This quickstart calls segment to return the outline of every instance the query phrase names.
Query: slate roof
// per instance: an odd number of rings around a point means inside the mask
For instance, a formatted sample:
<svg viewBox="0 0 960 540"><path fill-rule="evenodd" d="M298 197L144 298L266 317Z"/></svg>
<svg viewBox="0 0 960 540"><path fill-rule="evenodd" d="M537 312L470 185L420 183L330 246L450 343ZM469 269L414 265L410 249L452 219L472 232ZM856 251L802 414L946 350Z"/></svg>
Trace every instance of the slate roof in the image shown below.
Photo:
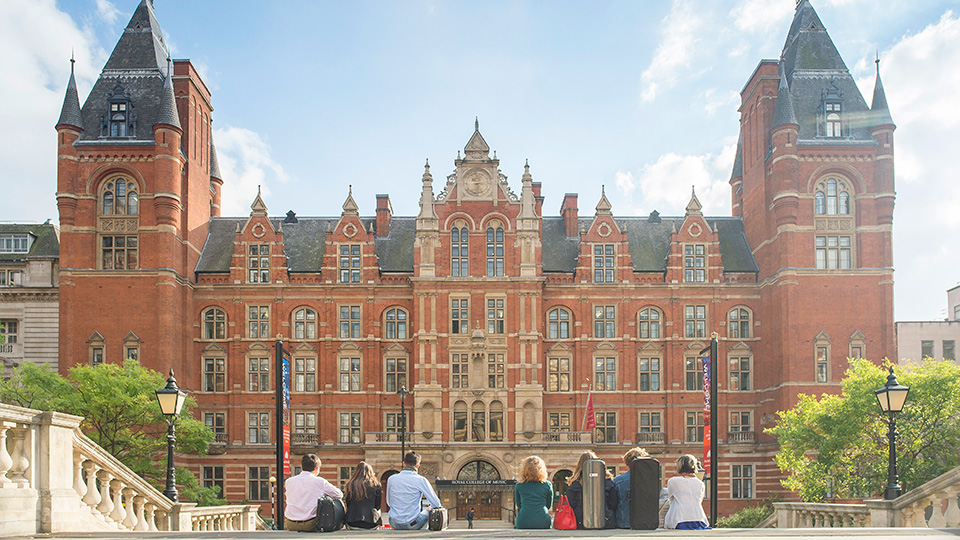
<svg viewBox="0 0 960 540"><path fill-rule="evenodd" d="M635 272L664 272L673 228L679 229L684 221L682 217L661 218L658 222L645 217L614 218L627 235ZM298 217L296 223L283 223L283 241L289 271L293 273L319 272L322 265L327 232L335 227L340 217ZM381 271L385 273L412 273L414 269L414 244L416 228L416 217L392 217L389 236L375 239L375 251ZM718 228L722 264L725 272L757 272L758 268L743 230L742 219L733 217L705 218L709 226ZM196 269L197 273L228 273L234 249L235 233L238 225L242 227L248 218L212 218L209 234ZM542 221L542 266L544 272L562 272L571 273L576 269L579 252L579 238L566 238L561 217L544 217ZM364 217L361 221L366 229L373 226L376 218ZM580 226L589 226L593 217L579 219ZM281 218L269 218L274 227L280 226Z"/></svg>
<svg viewBox="0 0 960 540"><path fill-rule="evenodd" d="M216 150L211 133L210 139L210 143L209 154L210 174L211 178L215 178L221 180L223 180L220 169Z"/></svg>
<svg viewBox="0 0 960 540"><path fill-rule="evenodd" d="M0 253L0 262L18 262L35 258L51 258L55 259L59 257L59 231L57 227L51 224L0 224L0 236L26 233L34 236L34 240L28 253Z"/></svg>
<svg viewBox="0 0 960 540"><path fill-rule="evenodd" d="M876 145L869 129L872 125L878 125L834 44L809 0L801 0L796 9L795 16L785 42L780 60L789 88L795 116L799 125L798 144L806 145L825 144L836 145L841 144ZM848 137L838 138L817 137L817 113L821 103L822 93L832 82L843 94L843 112L851 130Z"/></svg>
<svg viewBox="0 0 960 540"><path fill-rule="evenodd" d="M735 153L735 160L732 168L731 179L737 178L743 176L743 163L742 136L742 131L738 139L738 141Z"/></svg>
<svg viewBox="0 0 960 540"><path fill-rule="evenodd" d="M80 138L80 142L100 139L101 116L108 114L108 93L120 84L130 97L131 111L138 123L135 136L115 140L120 141L154 141L152 127L160 118L166 62L169 52L165 43L150 0L141 0L129 22L82 107L82 124L85 128Z"/></svg>
<svg viewBox="0 0 960 540"><path fill-rule="evenodd" d="M82 129L83 124L79 102L78 93L74 72L74 60L71 58L71 72L62 107L60 116L56 125L70 125Z"/></svg>

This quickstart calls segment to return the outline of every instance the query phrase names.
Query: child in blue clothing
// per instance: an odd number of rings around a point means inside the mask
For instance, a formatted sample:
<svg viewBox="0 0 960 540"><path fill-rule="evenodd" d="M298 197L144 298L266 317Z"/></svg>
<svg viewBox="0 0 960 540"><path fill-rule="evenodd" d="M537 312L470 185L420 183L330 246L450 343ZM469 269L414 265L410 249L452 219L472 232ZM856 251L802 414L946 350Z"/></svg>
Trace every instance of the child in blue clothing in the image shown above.
<svg viewBox="0 0 960 540"><path fill-rule="evenodd" d="M631 481L630 470L631 465L636 459L650 456L643 448L636 447L627 451L622 458L627 470L623 473L617 476L613 480L619 495L619 502L616 515L617 528L630 529L630 499L629 494Z"/></svg>

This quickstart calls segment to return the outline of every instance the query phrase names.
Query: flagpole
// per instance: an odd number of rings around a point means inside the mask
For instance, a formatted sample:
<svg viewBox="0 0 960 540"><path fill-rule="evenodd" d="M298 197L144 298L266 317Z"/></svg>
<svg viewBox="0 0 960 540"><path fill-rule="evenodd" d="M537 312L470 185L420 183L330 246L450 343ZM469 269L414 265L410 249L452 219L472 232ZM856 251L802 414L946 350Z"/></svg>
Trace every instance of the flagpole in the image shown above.
<svg viewBox="0 0 960 540"><path fill-rule="evenodd" d="M586 404L582 418L581 428L580 432L584 432L586 427L586 423L589 405L590 405L592 392L592 387L590 384L590 379L586 378L587 383L588 387L588 396Z"/></svg>
<svg viewBox="0 0 960 540"><path fill-rule="evenodd" d="M711 408L710 421L711 439L710 444L711 462L710 505L711 518L710 526L716 527L718 512L718 474L719 466L718 443L718 418L719 414L718 391L718 366L719 362L718 353L718 332L712 332L710 347L711 362L710 369L711 384L710 393Z"/></svg>

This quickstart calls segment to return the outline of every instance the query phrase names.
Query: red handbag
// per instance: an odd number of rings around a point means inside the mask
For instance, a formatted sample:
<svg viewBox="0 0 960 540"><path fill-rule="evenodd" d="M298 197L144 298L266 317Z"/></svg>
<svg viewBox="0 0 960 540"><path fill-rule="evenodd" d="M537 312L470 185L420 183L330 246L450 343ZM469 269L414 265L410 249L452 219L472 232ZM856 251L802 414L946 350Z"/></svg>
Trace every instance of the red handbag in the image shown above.
<svg viewBox="0 0 960 540"><path fill-rule="evenodd" d="M569 504L567 497L565 495L561 495L554 518L553 528L560 530L576 530L577 526L576 517L572 508Z"/></svg>

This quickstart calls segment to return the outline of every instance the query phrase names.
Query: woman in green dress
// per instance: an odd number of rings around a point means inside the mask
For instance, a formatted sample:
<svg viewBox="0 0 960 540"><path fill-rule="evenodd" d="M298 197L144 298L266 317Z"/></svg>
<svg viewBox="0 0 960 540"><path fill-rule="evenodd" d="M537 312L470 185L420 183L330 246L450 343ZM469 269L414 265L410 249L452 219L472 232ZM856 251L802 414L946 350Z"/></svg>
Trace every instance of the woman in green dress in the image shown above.
<svg viewBox="0 0 960 540"><path fill-rule="evenodd" d="M515 525L515 529L547 529L551 527L551 518L549 511L552 506L553 498L552 484L547 481L547 471L544 461L536 456L529 456L522 461L520 467L519 481L515 486L514 500L517 510Z"/></svg>

